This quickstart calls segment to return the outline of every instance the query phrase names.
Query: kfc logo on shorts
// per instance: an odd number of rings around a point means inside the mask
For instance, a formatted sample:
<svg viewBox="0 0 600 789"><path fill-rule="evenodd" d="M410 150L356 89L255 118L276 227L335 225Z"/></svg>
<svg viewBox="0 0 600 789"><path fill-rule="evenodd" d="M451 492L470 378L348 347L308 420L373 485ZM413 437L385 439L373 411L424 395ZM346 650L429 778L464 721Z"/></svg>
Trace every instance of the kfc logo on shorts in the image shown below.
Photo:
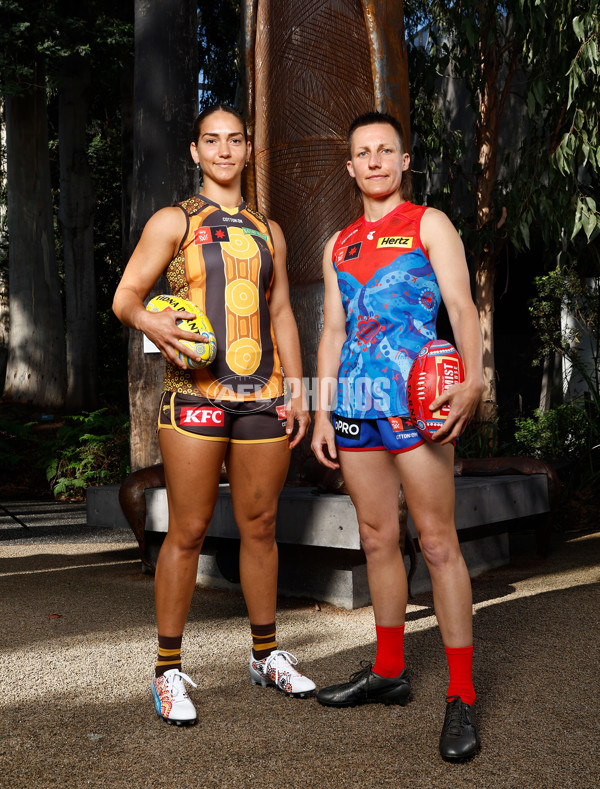
<svg viewBox="0 0 600 789"><path fill-rule="evenodd" d="M359 420L344 418L334 415L334 428L336 435L337 435L343 438L359 441L361 429Z"/></svg>
<svg viewBox="0 0 600 789"><path fill-rule="evenodd" d="M203 425L213 427L219 427L224 425L224 413L223 409L212 407L183 407L180 412L179 423L182 426L186 425L188 426Z"/></svg>
<svg viewBox="0 0 600 789"><path fill-rule="evenodd" d="M194 245L201 245L205 243L224 242L222 241L229 242L229 229L225 226L217 226L215 227L203 227L197 228L194 232Z"/></svg>
<svg viewBox="0 0 600 789"><path fill-rule="evenodd" d="M287 417L286 406L284 405L279 405L281 406L276 406L277 416L278 414L278 420L285 420Z"/></svg>

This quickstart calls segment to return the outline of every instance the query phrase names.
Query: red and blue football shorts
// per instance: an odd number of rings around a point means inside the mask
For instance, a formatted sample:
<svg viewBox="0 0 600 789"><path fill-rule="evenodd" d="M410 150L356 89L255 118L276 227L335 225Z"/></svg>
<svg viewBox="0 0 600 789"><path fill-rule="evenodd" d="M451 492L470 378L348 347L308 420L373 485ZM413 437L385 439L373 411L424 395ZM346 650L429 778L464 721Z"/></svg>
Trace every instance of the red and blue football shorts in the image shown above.
<svg viewBox="0 0 600 789"><path fill-rule="evenodd" d="M395 416L391 417L374 419L357 419L340 416L334 413L333 420L337 448L343 451L366 451L385 450L393 454L407 452L423 444L424 440L415 427L409 424L407 419Z"/></svg>

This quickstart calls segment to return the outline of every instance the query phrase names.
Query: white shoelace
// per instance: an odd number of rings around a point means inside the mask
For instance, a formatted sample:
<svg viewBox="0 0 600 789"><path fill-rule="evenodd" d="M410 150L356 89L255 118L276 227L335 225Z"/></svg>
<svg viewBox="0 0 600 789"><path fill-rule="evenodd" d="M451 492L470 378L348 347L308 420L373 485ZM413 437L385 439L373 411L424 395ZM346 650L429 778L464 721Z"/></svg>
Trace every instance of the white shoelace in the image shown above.
<svg viewBox="0 0 600 789"><path fill-rule="evenodd" d="M192 681L190 677L186 674L177 670L174 670L167 672L163 675L169 691L174 700L180 693L185 697L187 694L184 683L187 682L197 689L197 684Z"/></svg>
<svg viewBox="0 0 600 789"><path fill-rule="evenodd" d="M271 664L274 664L275 672L275 682L278 683L279 679L280 671L278 658L281 657L285 662L287 670L294 674L299 674L294 667L298 661L296 657L293 654L283 650L275 650L266 658L265 667L265 674L267 674Z"/></svg>

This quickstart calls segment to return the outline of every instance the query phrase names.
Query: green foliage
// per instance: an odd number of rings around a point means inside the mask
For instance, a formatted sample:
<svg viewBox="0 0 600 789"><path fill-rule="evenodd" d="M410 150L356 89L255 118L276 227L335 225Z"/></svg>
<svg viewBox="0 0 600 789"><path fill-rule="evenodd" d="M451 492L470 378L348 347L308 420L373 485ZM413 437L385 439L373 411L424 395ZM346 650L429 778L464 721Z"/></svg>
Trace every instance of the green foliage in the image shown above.
<svg viewBox="0 0 600 789"><path fill-rule="evenodd" d="M573 263L559 267L535 279L539 294L531 301L530 312L538 340L539 351L537 361L557 352L570 362L587 382L590 394L597 397L600 390L600 272L594 277L583 277ZM592 364L585 365L581 355L582 340L592 356ZM570 318L569 325L560 319L562 314L568 314Z"/></svg>
<svg viewBox="0 0 600 789"><path fill-rule="evenodd" d="M534 14L525 2L532 28L525 45L522 60L530 75L526 97L528 112L528 133L521 150L518 176L525 188L518 207L519 215L516 222L521 238L516 234L515 242L527 247L529 243L529 228L536 223L547 247L563 252L563 257L577 258L600 233L600 216L594 195L597 191L600 171L598 157L600 110L598 85L600 73L598 0L585 3L578 0L547 4ZM544 59L530 42L546 35L548 54ZM562 237L562 250L556 247Z"/></svg>
<svg viewBox="0 0 600 789"><path fill-rule="evenodd" d="M561 405L548 411L536 409L532 417L523 417L515 419L515 441L520 454L553 461L565 459L577 459L594 445L589 443L593 432L591 416L585 408L570 403Z"/></svg>
<svg viewBox="0 0 600 789"><path fill-rule="evenodd" d="M56 498L76 496L84 492L87 485L99 485L120 484L129 472L129 422L123 415L111 413L106 409L65 418L65 425L60 428L53 443L53 453L46 462L46 476Z"/></svg>
<svg viewBox="0 0 600 789"><path fill-rule="evenodd" d="M545 275L537 278L538 295L531 302L530 309L539 342L538 362L545 356L551 356L557 353L577 372L586 386L585 394L545 412L537 410L532 417L516 419L517 429L515 438L519 452L549 459L566 458L573 462L568 482L570 490L595 489L600 481L600 277L583 277L574 264L557 267ZM587 362L581 350L584 346L590 355ZM569 323L560 318L565 314L569 316Z"/></svg>
<svg viewBox="0 0 600 789"><path fill-rule="evenodd" d="M582 397L571 403L560 405L548 411L536 410L532 417L516 418L515 447L517 454L541 458L557 464L566 487L564 491L566 500L573 498L580 500L597 501L600 482L600 402L596 394L596 398Z"/></svg>
<svg viewBox="0 0 600 789"><path fill-rule="evenodd" d="M47 421L39 415L32 415L30 407L3 403L0 410L0 488L10 496L17 495L43 496L51 491L58 498L83 498L87 485L120 484L129 472L129 420L124 414L106 409L65 417L55 416Z"/></svg>
<svg viewBox="0 0 600 789"><path fill-rule="evenodd" d="M596 199L599 177L600 69L598 0L512 0L500 3L482 3L478 0L458 0L454 2L409 0L405 3L409 34L429 15L428 46L424 55L419 47L409 46L413 130L418 136L417 150L428 163L436 160L445 180L428 202L437 205L441 199L455 222L459 213L465 216L462 228L466 247L476 255L484 248L499 251L508 239L517 250L529 249L534 236L541 235L549 260L556 259L561 237L565 239L563 254L575 260L600 233L600 216ZM473 113L463 111L452 119L448 103L440 101L440 76L454 84L456 91L466 90ZM489 199L481 191L482 165L489 169L490 212L476 221L477 209ZM461 151L448 145L448 129L468 142ZM482 140L490 145L485 165L478 163ZM478 141L475 124L486 132ZM446 132L438 114L445 115ZM494 90L498 99L489 101Z"/></svg>
<svg viewBox="0 0 600 789"><path fill-rule="evenodd" d="M489 458L493 453L491 448L498 447L498 420L491 422L485 422L473 421L467 425L456 446L456 456L463 458L476 459ZM501 451L497 454L503 454Z"/></svg>

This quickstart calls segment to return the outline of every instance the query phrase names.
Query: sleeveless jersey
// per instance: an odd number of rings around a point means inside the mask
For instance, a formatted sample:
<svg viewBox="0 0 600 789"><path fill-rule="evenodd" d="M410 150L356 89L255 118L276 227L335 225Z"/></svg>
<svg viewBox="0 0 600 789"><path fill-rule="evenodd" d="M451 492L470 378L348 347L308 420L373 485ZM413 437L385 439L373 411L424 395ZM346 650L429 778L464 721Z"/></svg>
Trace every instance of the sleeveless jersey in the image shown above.
<svg viewBox="0 0 600 789"><path fill-rule="evenodd" d="M378 221L369 223L363 216L340 233L333 249L332 258L346 315L346 339L342 348L338 379L336 413L349 418L381 418L393 416L407 417L406 383L412 362L423 345L436 337L436 319L441 298L437 280L420 238L420 222L426 207L404 202Z"/></svg>
<svg viewBox="0 0 600 789"><path fill-rule="evenodd" d="M207 314L216 336L217 352L215 360L203 369L182 370L168 363L163 389L215 399L232 400L253 400L279 397L283 392L282 371L270 318L268 303L273 276L273 242L267 220L257 212L250 210L243 202L237 209L227 209L199 194L177 204L186 214L187 229L176 255L168 266L165 273L173 294L192 301Z"/></svg>

